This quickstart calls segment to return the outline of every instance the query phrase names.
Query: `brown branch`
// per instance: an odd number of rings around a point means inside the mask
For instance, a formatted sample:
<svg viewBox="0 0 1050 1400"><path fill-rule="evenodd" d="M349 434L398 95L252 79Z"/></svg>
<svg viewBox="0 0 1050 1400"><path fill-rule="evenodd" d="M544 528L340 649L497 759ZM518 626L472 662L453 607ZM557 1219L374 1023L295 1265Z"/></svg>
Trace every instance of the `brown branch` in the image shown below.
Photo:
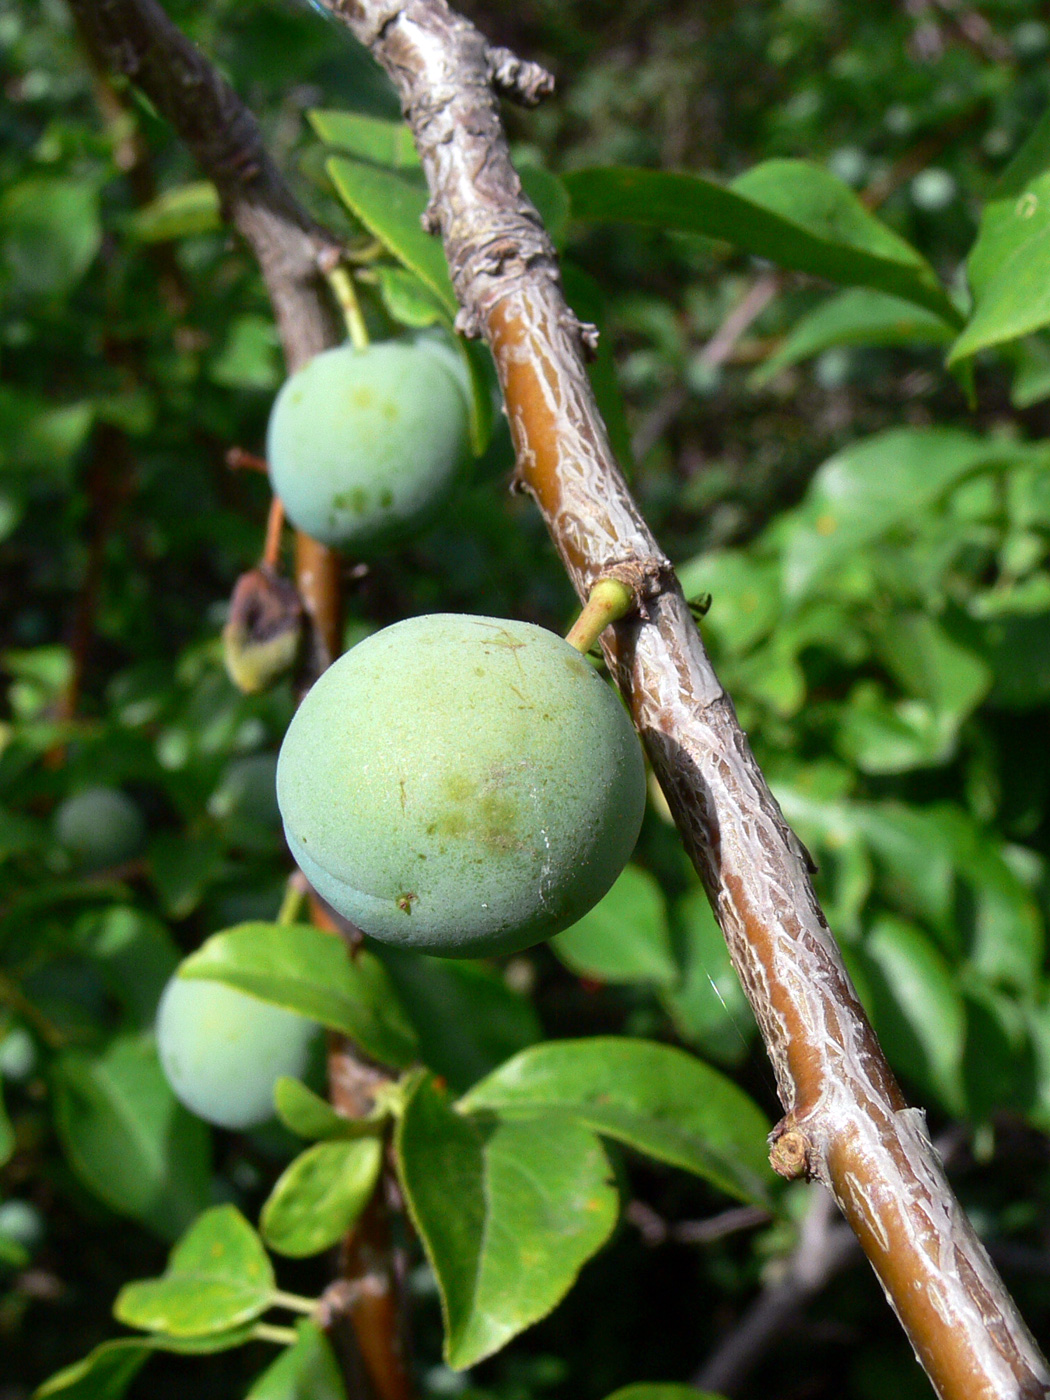
<svg viewBox="0 0 1050 1400"><path fill-rule="evenodd" d="M136 83L174 127L219 191L225 218L239 231L258 262L271 301L289 373L345 337L331 304L320 266L339 254L339 242L301 209L266 150L256 120L203 55L173 26L156 0L68 0L94 55ZM391 1283L396 1273L386 1214L388 1207L381 1185L357 1233L349 1235L342 1250L342 1279L325 1294L325 1318L334 1335L346 1338L349 1323L359 1356L340 1346L349 1393L361 1395L363 1382L378 1400L410 1400L414 1389L404 1360L402 1296ZM299 532L296 536L296 576L301 598L312 623L311 677L318 675L341 650L340 563L333 551ZM344 1112L361 1111L368 1095L359 1095L351 1105L350 1083L387 1077L357 1057L345 1040L331 1051L331 1096L336 1107ZM265 554L270 563L278 550L283 511L277 501L270 513ZM233 452L230 465L245 465L248 454Z"/></svg>
<svg viewBox="0 0 1050 1400"><path fill-rule="evenodd" d="M580 597L609 565L633 559L649 584L638 616L619 622L603 645L719 920L771 1057L786 1115L781 1128L802 1144L804 1170L829 1186L868 1255L930 1378L944 1400L988 1400L1046 1395L1050 1372L947 1183L919 1110L908 1108L857 999L811 886L804 849L787 827L707 656L672 570L637 509L614 459L585 374L581 326L561 296L555 252L511 165L492 83L493 56L480 33L440 0L323 0L381 62L397 86L430 184L429 223L441 232L460 305L459 328L486 337L494 354L518 456L518 480L535 498Z"/></svg>

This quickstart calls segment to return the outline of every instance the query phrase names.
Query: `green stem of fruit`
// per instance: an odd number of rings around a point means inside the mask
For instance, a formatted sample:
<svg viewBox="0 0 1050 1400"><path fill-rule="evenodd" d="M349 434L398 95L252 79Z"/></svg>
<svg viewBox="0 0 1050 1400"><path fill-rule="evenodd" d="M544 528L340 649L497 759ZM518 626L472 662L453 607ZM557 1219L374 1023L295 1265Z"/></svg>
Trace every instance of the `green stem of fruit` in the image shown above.
<svg viewBox="0 0 1050 1400"><path fill-rule="evenodd" d="M286 926L296 923L306 897L306 892L302 887L302 883L295 873L289 878L276 921L278 925Z"/></svg>
<svg viewBox="0 0 1050 1400"><path fill-rule="evenodd" d="M615 578L600 579L592 588L586 603L566 638L569 644L585 655L590 651L606 627L626 615L636 605L635 593L626 585Z"/></svg>
<svg viewBox="0 0 1050 1400"><path fill-rule="evenodd" d="M352 276L345 266L338 264L325 274L341 310L351 342L356 350L362 350L368 347L370 339L357 295Z"/></svg>
<svg viewBox="0 0 1050 1400"><path fill-rule="evenodd" d="M264 1323L256 1323L252 1330L251 1335L254 1339L270 1342L284 1346L294 1345L298 1338L298 1334L294 1329L282 1327Z"/></svg>
<svg viewBox="0 0 1050 1400"><path fill-rule="evenodd" d="M275 1290L270 1296L270 1305L309 1316L314 1315L317 1309L317 1300L279 1290Z"/></svg>

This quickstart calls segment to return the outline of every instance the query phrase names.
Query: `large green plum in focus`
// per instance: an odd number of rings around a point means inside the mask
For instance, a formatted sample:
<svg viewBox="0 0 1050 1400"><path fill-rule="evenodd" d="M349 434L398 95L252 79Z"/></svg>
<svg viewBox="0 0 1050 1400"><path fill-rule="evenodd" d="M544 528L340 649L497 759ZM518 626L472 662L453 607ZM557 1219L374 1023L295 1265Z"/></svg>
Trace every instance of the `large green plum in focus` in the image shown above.
<svg viewBox="0 0 1050 1400"><path fill-rule="evenodd" d="M289 846L308 880L335 909L376 939L440 955L471 956L511 952L545 939L574 923L608 891L633 851L645 805L644 766L639 741L616 695L583 657L560 637L533 624L474 616L436 614L403 621L369 637L339 659L308 692L286 735L278 763L277 792Z"/></svg>
<svg viewBox="0 0 1050 1400"><path fill-rule="evenodd" d="M163 1071L177 1098L197 1116L215 1125L238 1130L258 1125L274 1117L273 1089L280 1076L303 1077L310 1062L311 1048L319 1026L295 1013L262 1001L219 982L171 977L159 1001L156 1025L158 1052Z"/></svg>
<svg viewBox="0 0 1050 1400"><path fill-rule="evenodd" d="M359 350L348 344L319 354L283 385L272 408L266 448L271 481L293 525L321 542L365 554L409 536L427 524L456 489L468 457L468 406L463 388L439 348L424 341L384 341Z"/></svg>
<svg viewBox="0 0 1050 1400"><path fill-rule="evenodd" d="M95 785L82 790L63 801L55 812L54 827L56 837L82 871L89 872L120 864L136 856L141 849L145 836L144 821L136 803L121 790Z"/></svg>

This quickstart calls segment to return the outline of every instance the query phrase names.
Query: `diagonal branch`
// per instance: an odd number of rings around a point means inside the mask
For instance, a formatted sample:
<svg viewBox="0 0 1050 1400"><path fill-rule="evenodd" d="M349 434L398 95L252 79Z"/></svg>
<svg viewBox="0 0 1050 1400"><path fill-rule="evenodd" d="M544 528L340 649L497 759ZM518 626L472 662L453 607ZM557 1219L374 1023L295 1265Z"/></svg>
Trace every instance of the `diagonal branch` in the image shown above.
<svg viewBox="0 0 1050 1400"><path fill-rule="evenodd" d="M643 584L640 613L618 624L605 650L719 919L772 1060L786 1114L774 1135L773 1162L784 1174L806 1174L827 1183L863 1246L935 1387L944 1400L995 1400L1046 1395L1050 1372L948 1185L920 1111L907 1106L863 1013L812 889L805 852L784 821L709 661L669 563L639 513L615 462L584 371L585 333L563 299L553 248L510 163L492 80L508 63L442 0L321 0L374 54L394 80L416 139L432 195L427 220L441 233L460 303L460 328L484 335L493 350L518 456L519 482L534 496L577 591L584 597L597 577L615 564L633 563ZM527 69L524 96L536 96L544 85L535 70Z"/></svg>

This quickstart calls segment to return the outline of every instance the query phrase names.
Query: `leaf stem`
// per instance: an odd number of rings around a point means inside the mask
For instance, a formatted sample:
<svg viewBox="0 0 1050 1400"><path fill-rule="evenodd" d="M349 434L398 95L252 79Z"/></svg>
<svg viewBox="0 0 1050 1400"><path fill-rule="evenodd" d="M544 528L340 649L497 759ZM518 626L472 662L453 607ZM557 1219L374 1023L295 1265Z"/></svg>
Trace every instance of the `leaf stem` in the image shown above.
<svg viewBox="0 0 1050 1400"><path fill-rule="evenodd" d="M304 882L297 870L289 877L276 921L278 925L287 926L297 922L299 913L306 898L307 891L303 888Z"/></svg>
<svg viewBox="0 0 1050 1400"><path fill-rule="evenodd" d="M298 1339L298 1334L294 1329L258 1322L252 1329L251 1335L254 1339L271 1342L280 1345L289 1346L294 1344Z"/></svg>
<svg viewBox="0 0 1050 1400"><path fill-rule="evenodd" d="M356 292L352 276L345 266L338 263L325 272L329 284L341 310L351 342L356 350L366 349L370 343L370 339Z"/></svg>
<svg viewBox="0 0 1050 1400"><path fill-rule="evenodd" d="M595 583L579 616L566 637L569 644L586 656L607 626L621 618L635 606L636 600L634 593L625 583L613 578L602 578Z"/></svg>
<svg viewBox="0 0 1050 1400"><path fill-rule="evenodd" d="M270 1296L270 1306L279 1307L308 1316L315 1315L317 1308L317 1300L275 1289Z"/></svg>

